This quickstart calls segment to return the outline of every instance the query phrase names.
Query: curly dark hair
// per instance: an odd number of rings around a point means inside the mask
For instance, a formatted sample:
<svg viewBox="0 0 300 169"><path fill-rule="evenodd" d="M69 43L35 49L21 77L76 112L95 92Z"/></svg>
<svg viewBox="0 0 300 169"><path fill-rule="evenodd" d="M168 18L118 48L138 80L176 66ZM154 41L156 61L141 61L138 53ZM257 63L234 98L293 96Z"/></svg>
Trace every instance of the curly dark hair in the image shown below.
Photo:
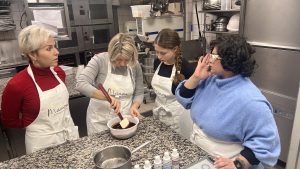
<svg viewBox="0 0 300 169"><path fill-rule="evenodd" d="M211 41L210 45L211 49L211 52L216 46L219 56L222 58L221 63L224 69L228 71L231 71L236 74L240 74L244 77L250 77L254 72L254 70L257 66L255 59L251 55L255 53L255 49L248 43L247 43L246 39L237 35L228 35L230 36L225 36L219 37L215 40Z"/></svg>

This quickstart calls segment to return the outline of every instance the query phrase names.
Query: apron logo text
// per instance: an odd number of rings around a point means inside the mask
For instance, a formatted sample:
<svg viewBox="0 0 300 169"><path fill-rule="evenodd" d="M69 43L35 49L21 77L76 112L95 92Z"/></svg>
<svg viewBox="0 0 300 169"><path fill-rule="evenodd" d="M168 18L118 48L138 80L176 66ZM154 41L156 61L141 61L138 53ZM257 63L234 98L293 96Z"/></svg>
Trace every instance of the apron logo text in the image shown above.
<svg viewBox="0 0 300 169"><path fill-rule="evenodd" d="M49 108L48 111L48 117L52 117L58 115L63 111L68 108L68 104L65 104L65 105L59 108Z"/></svg>

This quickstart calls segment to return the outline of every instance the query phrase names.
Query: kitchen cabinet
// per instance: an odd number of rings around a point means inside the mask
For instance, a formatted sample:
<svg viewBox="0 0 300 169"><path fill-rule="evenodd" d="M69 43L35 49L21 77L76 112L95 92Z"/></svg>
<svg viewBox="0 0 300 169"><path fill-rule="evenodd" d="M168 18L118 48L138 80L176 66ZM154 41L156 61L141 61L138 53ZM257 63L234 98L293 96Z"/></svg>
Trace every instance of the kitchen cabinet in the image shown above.
<svg viewBox="0 0 300 169"><path fill-rule="evenodd" d="M9 140L7 140L10 145L11 158L14 158L26 154L25 141L25 129L18 129L12 128L8 128L4 130L6 135L8 139Z"/></svg>
<svg viewBox="0 0 300 169"><path fill-rule="evenodd" d="M9 151L7 146L8 144L7 139L6 141L6 137L3 132L0 132L0 153L1 151L0 156L0 161L4 161L9 159L9 155L8 152L9 154L8 150Z"/></svg>
<svg viewBox="0 0 300 169"><path fill-rule="evenodd" d="M69 102L70 109L71 115L75 125L78 126L79 132L80 137L88 136L87 135L86 116L86 112L89 102L90 98L86 97L74 97L76 98L71 98Z"/></svg>

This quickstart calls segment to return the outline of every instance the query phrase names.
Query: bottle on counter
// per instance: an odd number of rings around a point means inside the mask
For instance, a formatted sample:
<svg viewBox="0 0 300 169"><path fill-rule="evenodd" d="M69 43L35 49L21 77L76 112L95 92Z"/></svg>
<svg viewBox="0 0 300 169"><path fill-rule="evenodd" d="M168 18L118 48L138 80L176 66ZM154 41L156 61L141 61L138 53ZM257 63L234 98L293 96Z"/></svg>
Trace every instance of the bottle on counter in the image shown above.
<svg viewBox="0 0 300 169"><path fill-rule="evenodd" d="M137 163L134 167L134 169L141 169L139 165Z"/></svg>
<svg viewBox="0 0 300 169"><path fill-rule="evenodd" d="M164 154L163 159L163 169L171 169L172 163L171 164L171 159L170 155L168 151L167 150Z"/></svg>
<svg viewBox="0 0 300 169"><path fill-rule="evenodd" d="M162 161L160 157L161 156L155 156L154 161L154 169L162 169Z"/></svg>
<svg viewBox="0 0 300 169"><path fill-rule="evenodd" d="M178 149L173 149L171 154L172 164L172 169L179 169L179 154L177 150Z"/></svg>
<svg viewBox="0 0 300 169"><path fill-rule="evenodd" d="M144 166L143 169L151 169L152 168L151 164L149 160L145 160Z"/></svg>

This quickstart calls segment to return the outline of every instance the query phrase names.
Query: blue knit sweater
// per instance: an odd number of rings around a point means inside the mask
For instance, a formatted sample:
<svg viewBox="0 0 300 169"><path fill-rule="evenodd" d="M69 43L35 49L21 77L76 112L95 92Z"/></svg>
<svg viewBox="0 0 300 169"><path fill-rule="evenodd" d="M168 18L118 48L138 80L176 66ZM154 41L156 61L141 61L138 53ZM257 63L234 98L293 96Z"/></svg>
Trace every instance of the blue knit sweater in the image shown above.
<svg viewBox="0 0 300 169"><path fill-rule="evenodd" d="M225 79L221 79L216 76L213 76L205 80L200 82L193 97L189 98L184 98L179 95L179 91L184 83L183 81L176 89L176 98L184 107L191 110L191 115L193 122L197 124L206 134L214 138L225 141L238 142L252 150L258 160L264 165L273 166L276 164L280 151L280 140L276 124L272 114L272 109L271 105L249 78L245 78L239 75Z"/></svg>

